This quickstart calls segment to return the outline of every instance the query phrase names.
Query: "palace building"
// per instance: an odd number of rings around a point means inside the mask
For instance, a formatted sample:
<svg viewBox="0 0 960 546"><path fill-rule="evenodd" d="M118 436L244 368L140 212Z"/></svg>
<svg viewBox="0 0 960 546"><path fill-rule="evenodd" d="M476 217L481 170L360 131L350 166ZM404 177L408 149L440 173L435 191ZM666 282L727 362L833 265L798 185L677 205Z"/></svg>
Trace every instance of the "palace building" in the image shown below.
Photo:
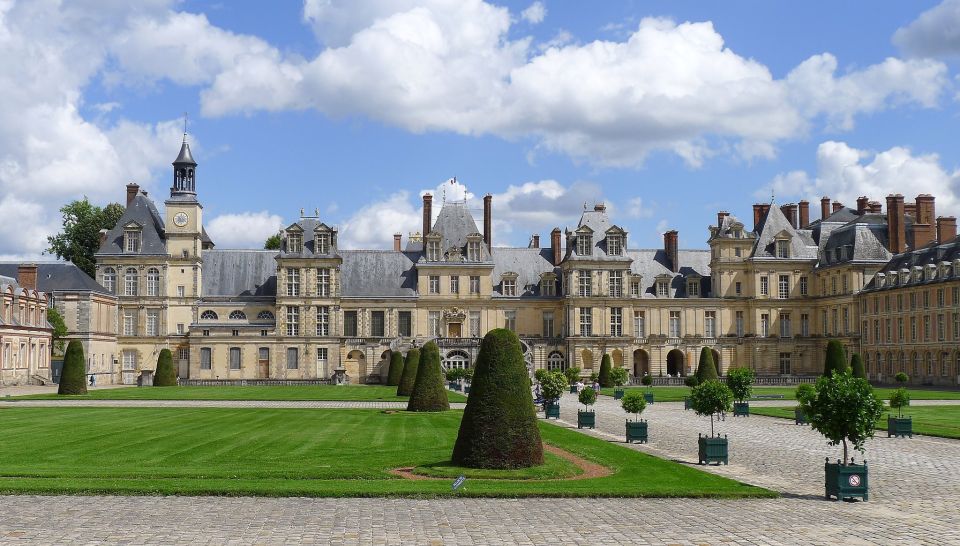
<svg viewBox="0 0 960 546"><path fill-rule="evenodd" d="M954 218L935 218L934 197L923 194L907 205L901 195L887 196L886 207L863 196L853 208L822 198L820 220L810 221L810 203L754 205L750 224L722 211L706 231L708 250L681 250L677 231L665 232L662 249L634 249L627 231L612 222L603 203L583 212L575 226L553 228L545 244L534 234L525 248L492 247L493 198L484 196L481 227L463 202L434 203L431 194L423 197L423 230L406 238L396 233L392 250L340 249L338 229L315 215L304 215L281 231L281 250L218 250L204 229L196 164L185 138L173 167L173 183L161 215L154 201L134 183L127 186L126 210L116 227L105 232L97 257L97 282L116 299L116 368L111 380L130 384L140 372L153 370L160 349L172 349L181 380L325 380L342 368L352 382L379 382L385 375L390 352L437 341L446 367L471 367L485 332L503 326L519 334L529 369L579 367L586 376L597 369L604 353L634 376L678 377L693 373L702 347L712 350L722 372L732 366L746 366L769 378L819 374L828 337L867 357L872 378L882 380L904 368L917 382L957 384L958 369L960 267Z"/></svg>
<svg viewBox="0 0 960 546"><path fill-rule="evenodd" d="M0 385L40 383L50 380L50 362L52 339L52 329L47 320L48 295L37 289L37 266L33 264L24 264L11 268L0 268Z"/></svg>

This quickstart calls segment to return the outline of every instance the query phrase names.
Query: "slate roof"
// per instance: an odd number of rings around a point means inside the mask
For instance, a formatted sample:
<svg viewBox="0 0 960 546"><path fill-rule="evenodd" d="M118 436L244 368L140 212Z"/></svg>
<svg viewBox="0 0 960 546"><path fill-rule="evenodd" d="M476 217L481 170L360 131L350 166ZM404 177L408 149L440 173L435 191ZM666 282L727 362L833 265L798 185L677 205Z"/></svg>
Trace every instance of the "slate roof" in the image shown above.
<svg viewBox="0 0 960 546"><path fill-rule="evenodd" d="M614 227L604 209L583 211L576 230L567 230L566 259L571 260L610 261L627 261L626 256L612 256L607 254L606 247L606 239L607 231ZM576 253L577 246L575 237L576 231L585 226L592 231L592 254L588 256L581 256Z"/></svg>
<svg viewBox="0 0 960 546"><path fill-rule="evenodd" d="M760 221L756 230L757 239L752 254L753 258L775 258L776 254L775 242L778 235L785 232L789 235L790 245L790 259L814 259L818 258L817 245L806 231L794 228L778 206L771 204L767 213Z"/></svg>
<svg viewBox="0 0 960 546"><path fill-rule="evenodd" d="M885 214L867 213L841 226L835 226L826 223L824 227L833 226L828 232L828 236L824 238L821 231L821 247L820 266L852 261L888 261L893 255L887 250L888 240L888 233ZM841 252L839 258L837 253L838 248Z"/></svg>
<svg viewBox="0 0 960 546"><path fill-rule="evenodd" d="M656 297L654 285L658 276L667 275L671 277L670 298L681 298L688 297L686 278L692 275L697 275L701 276L700 297L708 297L711 292L711 272L710 267L711 255L709 250L678 250L678 257L680 264L679 273L674 273L669 267L669 260L663 249L635 249L626 251L626 257L632 259L630 270L632 274L641 275L641 295L646 298ZM625 291L630 288L625 286Z"/></svg>
<svg viewBox="0 0 960 546"><path fill-rule="evenodd" d="M345 250L340 253L342 259L341 272L341 293L343 297L416 297L417 273L414 266L416 254L386 250Z"/></svg>
<svg viewBox="0 0 960 546"><path fill-rule="evenodd" d="M321 222L319 218L311 217L304 217L287 228L288 229L294 226L299 226L303 231L302 252L298 253L294 253L288 252L287 247L286 234L284 234L284 239L281 248L280 254L285 257L299 256L302 257L335 257L339 255L333 227ZM331 235L331 243L328 254L315 254L315 231L317 227L322 225L328 227Z"/></svg>
<svg viewBox="0 0 960 546"><path fill-rule="evenodd" d="M37 275L37 289L46 293L77 291L89 291L106 295L110 294L106 289L73 263L69 262L52 262L44 263L37 263L38 270ZM20 263L16 262L1 262L0 267L0 277L16 277Z"/></svg>
<svg viewBox="0 0 960 546"><path fill-rule="evenodd" d="M201 295L205 298L224 298L275 297L277 281L276 276L276 251L264 250L212 250L203 253L203 262Z"/></svg>
<svg viewBox="0 0 960 546"><path fill-rule="evenodd" d="M517 274L517 296L522 297L542 297L540 282L541 275L550 272L556 273L559 279L559 269L552 264L552 248L513 248L493 247L493 253L494 268L491 275L494 297L503 297L502 292L501 278L503 274L510 272ZM559 288L555 293L560 294Z"/></svg>
<svg viewBox="0 0 960 546"><path fill-rule="evenodd" d="M141 255L167 255L164 239L165 228L163 220L152 200L141 192L136 195L115 226L107 232L106 239L96 254L108 255L125 254L123 247L123 237L124 227L131 222L136 222L142 226Z"/></svg>
<svg viewBox="0 0 960 546"><path fill-rule="evenodd" d="M728 215L724 217L722 222L716 232L715 237L726 238L733 238L733 225L739 225L742 234L742 238L751 238L756 235L748 230L744 223L735 216L731 215Z"/></svg>
<svg viewBox="0 0 960 546"><path fill-rule="evenodd" d="M191 164L195 166L197 165L193 157L188 143L186 140L186 135L184 135L184 139L179 153L177 157L173 163L174 165L181 164Z"/></svg>
<svg viewBox="0 0 960 546"><path fill-rule="evenodd" d="M912 271L915 266L937 265L938 269L943 262L952 263L960 259L960 236L946 243L932 245L916 250L894 255L879 272L886 274L896 273L904 269ZM865 288L870 289L876 289L877 276ZM920 282L935 282L943 280L938 272L936 279ZM954 270L951 279L955 279L960 272Z"/></svg>

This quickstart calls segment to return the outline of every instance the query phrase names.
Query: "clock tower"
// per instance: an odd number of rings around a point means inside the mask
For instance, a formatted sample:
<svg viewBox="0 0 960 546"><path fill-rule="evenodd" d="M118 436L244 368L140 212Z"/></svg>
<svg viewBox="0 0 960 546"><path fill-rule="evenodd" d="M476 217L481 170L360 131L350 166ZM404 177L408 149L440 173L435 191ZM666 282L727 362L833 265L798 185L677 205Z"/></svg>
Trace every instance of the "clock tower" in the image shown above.
<svg viewBox="0 0 960 546"><path fill-rule="evenodd" d="M170 198L165 201L166 212L165 233L168 254L173 258L192 260L200 258L202 250L202 207L197 200L196 191L196 163L192 156L186 133L185 133L179 154L173 163L173 184L170 191Z"/></svg>

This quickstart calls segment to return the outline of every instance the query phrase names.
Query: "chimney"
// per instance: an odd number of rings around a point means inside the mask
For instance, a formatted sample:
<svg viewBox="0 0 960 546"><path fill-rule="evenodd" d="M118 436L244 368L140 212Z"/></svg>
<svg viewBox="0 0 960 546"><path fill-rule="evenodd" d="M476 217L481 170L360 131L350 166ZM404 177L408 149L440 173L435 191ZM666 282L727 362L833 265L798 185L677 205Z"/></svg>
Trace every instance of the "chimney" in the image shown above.
<svg viewBox="0 0 960 546"><path fill-rule="evenodd" d="M606 207L604 203L596 203L594 207L594 211L597 212L605 212Z"/></svg>
<svg viewBox="0 0 960 546"><path fill-rule="evenodd" d="M797 209L797 205L792 203L781 206L781 211L790 223L793 228L798 228Z"/></svg>
<svg viewBox="0 0 960 546"><path fill-rule="evenodd" d="M929 194L921 194L916 197L917 222L918 221L923 224L935 224L935 198Z"/></svg>
<svg viewBox="0 0 960 546"><path fill-rule="evenodd" d="M553 262L554 266L559 266L562 260L561 241L561 230L557 227L552 230L551 235L551 246L553 253Z"/></svg>
<svg viewBox="0 0 960 546"><path fill-rule="evenodd" d="M837 201L834 201L832 205L832 212L834 213L838 212L844 208L843 204Z"/></svg>
<svg viewBox="0 0 960 546"><path fill-rule="evenodd" d="M830 216L830 203L831 201L829 197L825 196L821 198L821 220L824 220Z"/></svg>
<svg viewBox="0 0 960 546"><path fill-rule="evenodd" d="M860 196L857 200L857 214L862 215L866 213L868 209L869 198L865 196Z"/></svg>
<svg viewBox="0 0 960 546"><path fill-rule="evenodd" d="M754 231L758 231L760 221L764 219L769 210L770 206L769 204L753 204L754 222Z"/></svg>
<svg viewBox="0 0 960 546"><path fill-rule="evenodd" d="M431 230L432 224L432 195L428 193L423 196L423 225L422 234L425 238Z"/></svg>
<svg viewBox="0 0 960 546"><path fill-rule="evenodd" d="M483 197L483 218L484 232L483 234L484 240L489 250L492 250L492 195L488 193Z"/></svg>
<svg viewBox="0 0 960 546"><path fill-rule="evenodd" d="M539 234L535 234L531 236L530 248L540 248L540 238Z"/></svg>
<svg viewBox="0 0 960 546"><path fill-rule="evenodd" d="M867 208L870 213L874 213L878 214L882 213L882 204L877 201L870 201Z"/></svg>
<svg viewBox="0 0 960 546"><path fill-rule="evenodd" d="M31 290L37 290L37 272L38 268L36 264L19 264L17 272L17 283L23 288Z"/></svg>
<svg viewBox="0 0 960 546"><path fill-rule="evenodd" d="M809 224L809 207L810 203L805 200L800 200L798 206L799 204L799 228L806 228Z"/></svg>
<svg viewBox="0 0 960 546"><path fill-rule="evenodd" d="M394 251L398 252L401 251L401 244L402 234L400 233L395 233L393 236L393 247Z"/></svg>
<svg viewBox="0 0 960 546"><path fill-rule="evenodd" d="M907 203L904 205L905 215L910 215L917 222L917 209L915 203Z"/></svg>
<svg viewBox="0 0 960 546"><path fill-rule="evenodd" d="M729 216L729 212L725 211L719 211L717 214L717 226L719 229L722 225L725 217Z"/></svg>
<svg viewBox="0 0 960 546"><path fill-rule="evenodd" d="M888 245L889 251L895 254L899 254L905 252L905 242L904 199L902 194L891 195L886 197L887 205Z"/></svg>
<svg viewBox="0 0 960 546"><path fill-rule="evenodd" d="M126 185L126 206L129 207L139 192L139 185L132 182Z"/></svg>
<svg viewBox="0 0 960 546"><path fill-rule="evenodd" d="M99 246L102 246L103 244L106 240L108 234L108 230L104 228L99 230Z"/></svg>
<svg viewBox="0 0 960 546"><path fill-rule="evenodd" d="M936 234L935 205L935 198L929 194L921 194L916 197L915 206L916 215L913 230L914 248L921 248L934 241Z"/></svg>
<svg viewBox="0 0 960 546"><path fill-rule="evenodd" d="M936 222L937 240L940 245L951 241L957 237L957 222L955 217L951 216L949 217L938 217Z"/></svg>
<svg viewBox="0 0 960 546"><path fill-rule="evenodd" d="M670 269L675 273L679 271L678 244L678 232L675 230L671 230L664 233L664 250L668 260Z"/></svg>

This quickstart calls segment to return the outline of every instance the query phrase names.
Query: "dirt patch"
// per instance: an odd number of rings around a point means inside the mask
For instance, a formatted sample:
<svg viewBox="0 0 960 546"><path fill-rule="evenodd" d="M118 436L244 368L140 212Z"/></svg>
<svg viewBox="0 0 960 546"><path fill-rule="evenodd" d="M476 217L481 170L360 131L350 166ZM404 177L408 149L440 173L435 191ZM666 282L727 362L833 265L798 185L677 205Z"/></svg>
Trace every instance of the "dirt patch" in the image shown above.
<svg viewBox="0 0 960 546"><path fill-rule="evenodd" d="M544 444L543 447L545 451L562 458L572 463L582 470L582 474L566 478L560 478L540 480L516 480L519 481L561 481L578 480L600 478L608 476L613 473L610 469L597 463L588 460L555 446L548 444ZM438 477L426 476L414 473L414 467L405 467L389 470L390 474L406 479L415 480L444 480L448 481L452 478L446 477ZM503 481L511 481L508 478ZM486 479L496 479L494 478L483 478Z"/></svg>

